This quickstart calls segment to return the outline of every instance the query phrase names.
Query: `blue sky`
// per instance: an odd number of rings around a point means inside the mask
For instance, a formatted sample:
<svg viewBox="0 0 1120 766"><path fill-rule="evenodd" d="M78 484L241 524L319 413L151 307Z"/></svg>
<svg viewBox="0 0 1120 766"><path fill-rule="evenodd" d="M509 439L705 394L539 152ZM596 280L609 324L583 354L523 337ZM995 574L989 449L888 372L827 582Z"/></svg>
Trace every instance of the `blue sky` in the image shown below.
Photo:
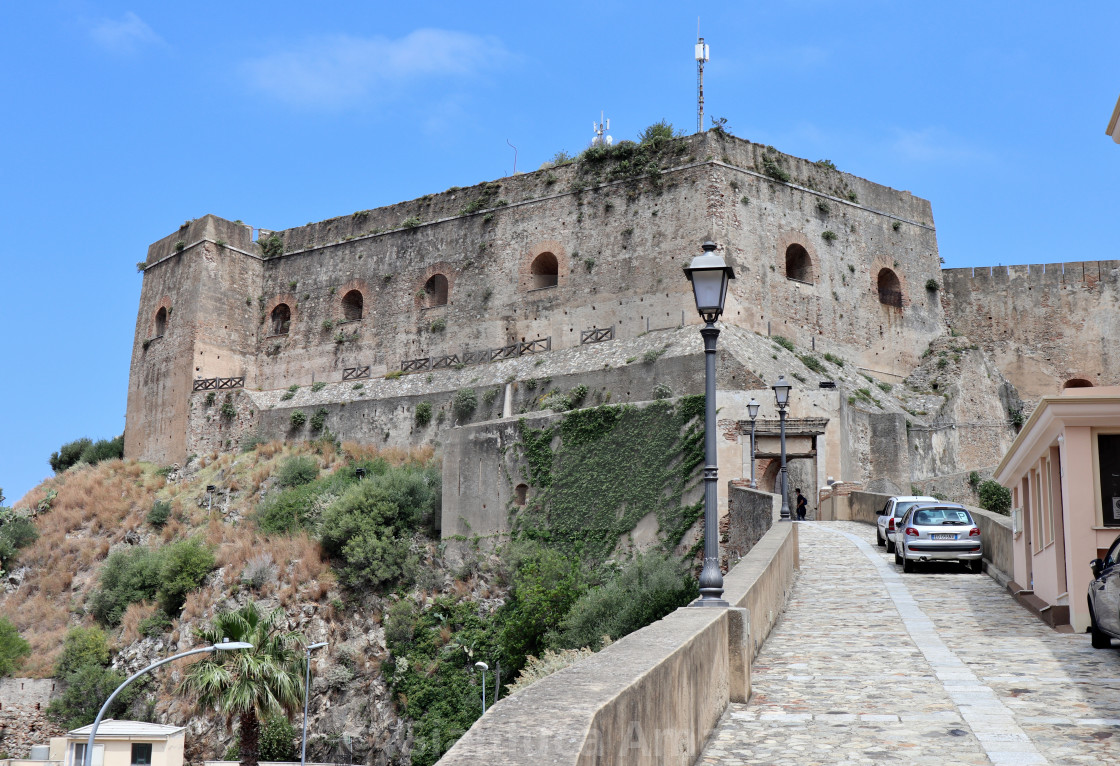
<svg viewBox="0 0 1120 766"><path fill-rule="evenodd" d="M0 95L3 99L0 166L0 396L6 405L0 442L0 482L10 504L50 472L46 458L66 440L115 436L123 430L128 368L141 278L134 270L150 243L174 231L183 220L207 213L278 229L508 175L518 148L518 170L533 170L559 150L579 152L591 137L592 124L605 109L616 139L630 138L659 118L691 132L695 125L695 67L692 57L698 15L712 55L706 75L707 114L725 117L733 134L811 159L830 158L839 168L932 200L942 257L951 266L1115 259L1120 148L1103 133L1120 91L1114 52L1120 12L1115 3L797 1L760 3L610 2L523 3L196 2L181 4L79 0L0 1Z"/></svg>

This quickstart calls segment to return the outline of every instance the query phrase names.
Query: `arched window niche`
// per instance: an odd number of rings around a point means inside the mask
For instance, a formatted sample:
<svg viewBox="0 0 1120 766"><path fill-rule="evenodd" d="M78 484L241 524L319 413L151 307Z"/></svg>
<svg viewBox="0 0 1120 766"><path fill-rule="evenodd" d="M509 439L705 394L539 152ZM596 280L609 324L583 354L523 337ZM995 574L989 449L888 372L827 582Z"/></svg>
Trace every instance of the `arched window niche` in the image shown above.
<svg viewBox="0 0 1120 766"><path fill-rule="evenodd" d="M153 337L160 338L165 334L168 313L166 307L160 307L155 316L154 325L154 332Z"/></svg>
<svg viewBox="0 0 1120 766"><path fill-rule="evenodd" d="M271 323L272 335L280 335L289 333L291 320L291 309L286 303L279 303L273 310L271 314Z"/></svg>
<svg viewBox="0 0 1120 766"><path fill-rule="evenodd" d="M449 284L446 276L438 273L431 276L425 284L424 288L427 308L447 305L449 298Z"/></svg>
<svg viewBox="0 0 1120 766"><path fill-rule="evenodd" d="M903 302L903 294L900 280L893 270L889 268L884 268L879 271L877 279L877 290L880 303L884 305L896 308L902 308Z"/></svg>
<svg viewBox="0 0 1120 766"><path fill-rule="evenodd" d="M355 289L347 292L343 297L341 302L342 312L342 317L344 321L356 321L362 319L364 310L364 298L360 291Z"/></svg>
<svg viewBox="0 0 1120 766"><path fill-rule="evenodd" d="M550 252L542 252L533 261L530 268L531 280L531 289L540 289L558 286L559 266L557 256Z"/></svg>
<svg viewBox="0 0 1120 766"><path fill-rule="evenodd" d="M808 283L813 283L813 271L811 257L804 246L796 242L787 247L785 255L785 266L787 279Z"/></svg>

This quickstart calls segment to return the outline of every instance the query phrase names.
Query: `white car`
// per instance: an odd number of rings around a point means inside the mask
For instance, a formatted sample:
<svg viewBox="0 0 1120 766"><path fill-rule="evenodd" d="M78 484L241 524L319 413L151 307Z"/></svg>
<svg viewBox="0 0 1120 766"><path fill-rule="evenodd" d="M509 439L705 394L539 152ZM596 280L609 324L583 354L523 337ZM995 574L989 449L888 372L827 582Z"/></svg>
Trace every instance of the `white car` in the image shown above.
<svg viewBox="0 0 1120 766"><path fill-rule="evenodd" d="M894 534L897 523L908 509L918 503L935 503L939 502L936 498L928 496L896 496L889 499L883 509L877 512L877 543L880 547L885 545L888 553L894 552L895 548Z"/></svg>

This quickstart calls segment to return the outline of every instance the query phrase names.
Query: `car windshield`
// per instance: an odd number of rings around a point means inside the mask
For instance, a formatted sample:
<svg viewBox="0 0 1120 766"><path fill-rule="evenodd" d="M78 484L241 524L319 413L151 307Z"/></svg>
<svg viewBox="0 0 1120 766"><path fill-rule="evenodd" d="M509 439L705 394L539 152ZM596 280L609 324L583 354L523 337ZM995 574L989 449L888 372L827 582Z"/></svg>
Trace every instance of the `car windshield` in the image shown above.
<svg viewBox="0 0 1120 766"><path fill-rule="evenodd" d="M964 510L940 508L920 509L914 512L913 524L921 526L954 525L972 524L972 519L968 512Z"/></svg>
<svg viewBox="0 0 1120 766"><path fill-rule="evenodd" d="M905 512L915 505L923 501L906 501L904 502L898 502L895 508L894 516L898 517L904 516Z"/></svg>

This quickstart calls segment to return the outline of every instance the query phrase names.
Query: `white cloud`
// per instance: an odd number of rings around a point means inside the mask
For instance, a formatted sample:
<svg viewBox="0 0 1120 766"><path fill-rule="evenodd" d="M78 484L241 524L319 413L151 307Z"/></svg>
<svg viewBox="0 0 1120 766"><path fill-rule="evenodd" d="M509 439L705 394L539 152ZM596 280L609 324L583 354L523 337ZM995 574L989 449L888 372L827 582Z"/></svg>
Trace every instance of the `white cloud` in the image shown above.
<svg viewBox="0 0 1120 766"><path fill-rule="evenodd" d="M472 77L502 61L509 55L498 40L459 32L435 29L421 29L395 40L379 36L364 38L341 35L310 40L294 49L249 60L243 64L243 74L253 86L281 101L304 106L340 106L370 97L386 97L417 81Z"/></svg>
<svg viewBox="0 0 1120 766"><path fill-rule="evenodd" d="M939 127L928 127L915 130L896 129L891 147L895 154L908 161L926 163L955 163L988 158L988 154L978 148L969 145L966 141Z"/></svg>
<svg viewBox="0 0 1120 766"><path fill-rule="evenodd" d="M115 54L132 54L145 45L163 45L163 40L149 25L133 12L128 11L119 20L105 19L93 23L89 30L90 38L101 48Z"/></svg>

